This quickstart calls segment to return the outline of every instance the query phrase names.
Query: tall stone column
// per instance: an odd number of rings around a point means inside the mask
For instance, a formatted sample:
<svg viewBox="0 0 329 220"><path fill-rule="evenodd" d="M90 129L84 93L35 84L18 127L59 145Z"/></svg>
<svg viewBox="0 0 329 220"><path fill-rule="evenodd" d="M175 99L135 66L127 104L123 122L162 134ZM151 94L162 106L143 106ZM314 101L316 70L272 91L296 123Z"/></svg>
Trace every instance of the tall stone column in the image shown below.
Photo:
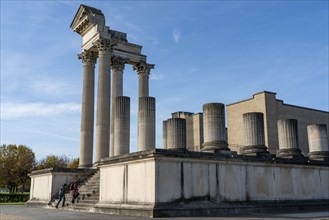
<svg viewBox="0 0 329 220"><path fill-rule="evenodd" d="M163 121L162 132L163 145L163 149L167 149L167 121Z"/></svg>
<svg viewBox="0 0 329 220"><path fill-rule="evenodd" d="M267 147L265 146L264 129L264 122L263 113L255 112L250 112L252 113L247 113L243 114L244 134L244 142L245 146L243 148L243 154L257 154L268 153L267 151Z"/></svg>
<svg viewBox="0 0 329 220"><path fill-rule="evenodd" d="M111 116L110 145L110 156L114 156L114 138L115 140L114 129L115 125L114 124L115 122L114 117L115 119L116 97L118 96L122 96L123 94L123 72L126 61L127 60L120 57L112 57L111 68L112 66L112 91L111 95L112 95L111 101L112 99L111 106Z"/></svg>
<svg viewBox="0 0 329 220"><path fill-rule="evenodd" d="M203 105L203 120L204 140L204 144L203 142L201 151L229 151L228 145L225 139L226 138L225 127L225 105L221 103L209 103Z"/></svg>
<svg viewBox="0 0 329 220"><path fill-rule="evenodd" d="M297 120L295 119L283 119L277 121L278 131L279 146L278 157L292 157L301 156L301 151L298 147L298 131Z"/></svg>
<svg viewBox="0 0 329 220"><path fill-rule="evenodd" d="M310 159L322 159L329 160L328 136L327 131L326 124L313 124L307 126L308 139L309 147L309 155Z"/></svg>
<svg viewBox="0 0 329 220"><path fill-rule="evenodd" d="M139 98L138 117L138 151L148 150L156 148L155 147L155 113L156 115L155 108L155 98L153 97L141 97Z"/></svg>
<svg viewBox="0 0 329 220"><path fill-rule="evenodd" d="M130 99L129 97L121 96L117 96L115 99L116 104L115 108L114 127L114 149L113 156L125 154L129 153L130 135Z"/></svg>
<svg viewBox="0 0 329 220"><path fill-rule="evenodd" d="M150 70L154 68L154 64L147 64L144 62L140 62L142 63L139 63L134 66L133 65L133 69L137 71L138 75L139 82L138 87L138 96L139 98L144 97L148 97L149 95L149 80Z"/></svg>
<svg viewBox="0 0 329 220"><path fill-rule="evenodd" d="M182 149L182 148L186 149L186 119L178 118L172 118L167 120L167 149Z"/></svg>
<svg viewBox="0 0 329 220"><path fill-rule="evenodd" d="M95 65L97 57L97 53L96 53L86 50L82 52L81 56L83 64L83 81L82 102L81 119L80 142L80 154L79 167L81 168L88 167L92 167L93 153L93 147L94 113L94 99L95 69Z"/></svg>
<svg viewBox="0 0 329 220"><path fill-rule="evenodd" d="M110 124L110 75L111 69L110 71L111 61L111 49L113 45L111 41L107 39L99 39L95 44L98 50L99 61L98 68L98 85L97 104L96 127L96 165L101 159L109 156L109 146Z"/></svg>

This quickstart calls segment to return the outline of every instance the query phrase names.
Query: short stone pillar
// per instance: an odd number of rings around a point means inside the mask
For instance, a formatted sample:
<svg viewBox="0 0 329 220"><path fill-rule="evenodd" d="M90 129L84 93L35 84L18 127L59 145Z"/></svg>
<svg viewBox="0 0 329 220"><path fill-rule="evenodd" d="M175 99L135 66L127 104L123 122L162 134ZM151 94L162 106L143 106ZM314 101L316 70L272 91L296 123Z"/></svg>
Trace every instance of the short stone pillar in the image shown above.
<svg viewBox="0 0 329 220"><path fill-rule="evenodd" d="M162 132L163 147L163 149L167 149L167 121L163 121Z"/></svg>
<svg viewBox="0 0 329 220"><path fill-rule="evenodd" d="M203 105L203 122L204 140L201 151L230 151L230 150L226 141L225 126L225 105L221 103L209 103Z"/></svg>
<svg viewBox="0 0 329 220"><path fill-rule="evenodd" d="M244 134L244 141L243 154L247 155L250 154L254 154L259 155L264 154L268 154L267 147L265 146L264 129L264 124L263 113L257 112L250 112L252 113L247 113L243 114Z"/></svg>
<svg viewBox="0 0 329 220"><path fill-rule="evenodd" d="M301 151L298 147L298 133L297 120L295 119L283 119L277 121L278 131L279 146L279 150L277 154L278 157L288 158L291 157L298 157L302 156Z"/></svg>
<svg viewBox="0 0 329 220"><path fill-rule="evenodd" d="M319 160L323 159L328 160L329 158L329 153L328 140L326 124L313 124L307 126L308 139L309 147L309 155L310 159Z"/></svg>
<svg viewBox="0 0 329 220"><path fill-rule="evenodd" d="M156 112L155 107L155 98L153 97L141 97L140 99L139 97L138 118L138 151L148 150L156 148L155 147L155 116Z"/></svg>
<svg viewBox="0 0 329 220"><path fill-rule="evenodd" d="M114 125L114 156L125 154L129 153L130 131L130 98L128 97L122 96L118 96L115 98L116 106L115 104Z"/></svg>
<svg viewBox="0 0 329 220"><path fill-rule="evenodd" d="M167 131L167 149L186 149L186 120L181 118L170 118L172 119L168 119L166 123Z"/></svg>

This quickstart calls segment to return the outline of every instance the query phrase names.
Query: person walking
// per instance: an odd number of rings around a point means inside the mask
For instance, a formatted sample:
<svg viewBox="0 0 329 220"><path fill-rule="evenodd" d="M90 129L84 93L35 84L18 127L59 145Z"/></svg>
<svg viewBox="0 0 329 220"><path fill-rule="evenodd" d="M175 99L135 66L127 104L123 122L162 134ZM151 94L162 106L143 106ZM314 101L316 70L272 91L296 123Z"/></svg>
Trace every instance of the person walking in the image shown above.
<svg viewBox="0 0 329 220"><path fill-rule="evenodd" d="M70 184L70 194L72 197L72 204L76 203L75 202L75 199L79 196L78 183L78 181L74 181L74 182Z"/></svg>
<svg viewBox="0 0 329 220"><path fill-rule="evenodd" d="M61 200L63 200L62 204L62 208L64 208L65 204L65 193L67 184L66 183L62 185L59 191L59 200L56 205L57 206L55 206L57 210L58 208L59 203L60 205Z"/></svg>

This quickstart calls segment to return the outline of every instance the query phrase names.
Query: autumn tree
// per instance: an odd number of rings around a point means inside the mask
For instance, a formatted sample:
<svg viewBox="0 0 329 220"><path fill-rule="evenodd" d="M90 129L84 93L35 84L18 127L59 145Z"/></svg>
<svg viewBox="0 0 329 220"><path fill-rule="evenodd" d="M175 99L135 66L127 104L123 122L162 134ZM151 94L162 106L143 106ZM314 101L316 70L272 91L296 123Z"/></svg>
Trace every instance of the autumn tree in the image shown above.
<svg viewBox="0 0 329 220"><path fill-rule="evenodd" d="M26 146L22 145L16 146L18 145L2 145L0 148L0 187L8 188L11 192L15 192L18 186L22 186L24 191L24 187L29 181L28 173L30 173L34 168L36 164L34 152Z"/></svg>
<svg viewBox="0 0 329 220"><path fill-rule="evenodd" d="M53 155L49 155L45 158L40 160L36 168L37 169L55 168L67 168L71 161L67 156L63 155L59 156Z"/></svg>
<svg viewBox="0 0 329 220"><path fill-rule="evenodd" d="M78 168L79 164L79 158L76 158L74 159L69 163L68 168Z"/></svg>

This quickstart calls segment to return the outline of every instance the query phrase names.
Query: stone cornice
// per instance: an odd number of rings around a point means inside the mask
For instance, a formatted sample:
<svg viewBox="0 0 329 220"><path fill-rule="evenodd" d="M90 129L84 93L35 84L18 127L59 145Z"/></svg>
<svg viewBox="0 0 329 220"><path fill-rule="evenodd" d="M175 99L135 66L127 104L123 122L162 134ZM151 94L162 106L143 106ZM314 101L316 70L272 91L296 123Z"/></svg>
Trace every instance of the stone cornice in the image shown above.
<svg viewBox="0 0 329 220"><path fill-rule="evenodd" d="M101 10L88 6L81 4L70 26L73 30L83 36L85 32L90 29L90 27L97 25L104 26L105 24L105 18Z"/></svg>

